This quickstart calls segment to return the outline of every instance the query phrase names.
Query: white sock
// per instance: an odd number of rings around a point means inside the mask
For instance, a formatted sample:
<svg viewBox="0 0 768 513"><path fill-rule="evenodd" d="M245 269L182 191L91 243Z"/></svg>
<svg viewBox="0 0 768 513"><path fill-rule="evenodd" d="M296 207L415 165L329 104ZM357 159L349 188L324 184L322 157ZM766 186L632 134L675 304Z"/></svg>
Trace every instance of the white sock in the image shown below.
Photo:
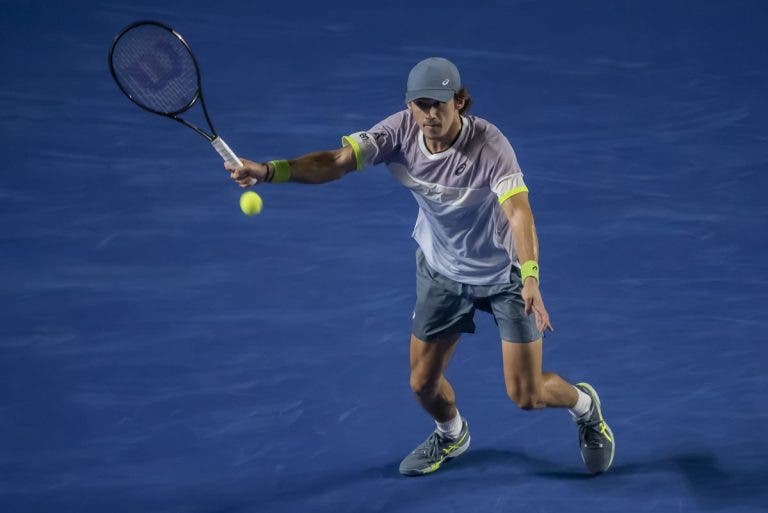
<svg viewBox="0 0 768 513"><path fill-rule="evenodd" d="M578 398L576 403L569 411L575 419L581 417L586 414L589 410L592 404L592 400L590 396L578 388L574 387L578 394Z"/></svg>
<svg viewBox="0 0 768 513"><path fill-rule="evenodd" d="M461 417L457 410L456 416L452 419L446 422L440 422L436 421L437 429L439 433L449 438L455 439L460 435L462 427L462 422Z"/></svg>

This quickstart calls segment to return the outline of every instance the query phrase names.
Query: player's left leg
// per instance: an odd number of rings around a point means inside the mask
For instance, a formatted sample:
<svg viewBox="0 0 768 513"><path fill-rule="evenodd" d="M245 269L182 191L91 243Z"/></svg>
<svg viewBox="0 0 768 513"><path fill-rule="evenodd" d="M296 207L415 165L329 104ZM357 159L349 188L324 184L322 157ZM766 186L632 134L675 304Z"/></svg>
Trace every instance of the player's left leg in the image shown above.
<svg viewBox="0 0 768 513"><path fill-rule="evenodd" d="M578 398L578 393L576 389L556 374L551 372L542 372L542 340L540 338L532 342L524 343L502 340L503 363L505 383L508 396L522 409L535 409L549 407L571 408L576 405Z"/></svg>
<svg viewBox="0 0 768 513"><path fill-rule="evenodd" d="M522 343L502 340L502 349L505 383L508 395L520 408L528 410L549 407L559 407L570 408L572 412L584 410L580 415L573 415L579 429L580 448L582 457L589 471L596 474L606 471L612 465L615 449L614 437L608 425L603 419L599 397L593 387L586 383L571 385L555 373L541 371L542 363L542 341L540 338L532 342Z"/></svg>

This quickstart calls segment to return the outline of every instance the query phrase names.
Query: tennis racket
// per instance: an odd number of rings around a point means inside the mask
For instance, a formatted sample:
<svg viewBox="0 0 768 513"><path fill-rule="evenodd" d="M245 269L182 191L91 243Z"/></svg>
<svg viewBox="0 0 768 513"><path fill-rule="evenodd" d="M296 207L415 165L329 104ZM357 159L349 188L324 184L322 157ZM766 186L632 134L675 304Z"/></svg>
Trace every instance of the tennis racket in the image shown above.
<svg viewBox="0 0 768 513"><path fill-rule="evenodd" d="M170 118L190 128L208 140L223 159L239 168L243 166L242 162L221 137L217 135L204 102L199 66L189 46L178 32L158 21L137 21L122 29L113 41L109 54L109 66L111 74L122 92L132 101L146 111ZM180 116L194 106L199 100L209 131L203 129Z"/></svg>

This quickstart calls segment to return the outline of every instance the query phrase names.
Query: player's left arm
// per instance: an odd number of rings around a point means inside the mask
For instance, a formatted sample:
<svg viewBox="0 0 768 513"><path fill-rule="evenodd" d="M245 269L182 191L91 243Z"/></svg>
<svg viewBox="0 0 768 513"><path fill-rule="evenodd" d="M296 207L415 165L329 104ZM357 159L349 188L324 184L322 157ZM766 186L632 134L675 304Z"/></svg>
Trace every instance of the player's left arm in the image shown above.
<svg viewBox="0 0 768 513"><path fill-rule="evenodd" d="M516 255L521 263L532 261L538 262L539 256L538 240L533 215L529 201L527 192L522 191L504 200L501 206L507 218L514 237ZM553 330L539 287L539 282L536 278L528 276L523 283L522 295L525 305L526 314L534 312L538 329L543 332L547 330Z"/></svg>

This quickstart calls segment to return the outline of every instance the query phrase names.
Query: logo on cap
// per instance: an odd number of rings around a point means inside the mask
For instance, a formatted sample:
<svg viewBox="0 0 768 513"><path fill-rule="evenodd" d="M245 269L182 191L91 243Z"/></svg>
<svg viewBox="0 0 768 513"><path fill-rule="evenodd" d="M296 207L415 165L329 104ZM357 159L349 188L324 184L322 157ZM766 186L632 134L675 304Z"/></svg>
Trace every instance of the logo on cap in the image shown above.
<svg viewBox="0 0 768 513"><path fill-rule="evenodd" d="M443 86L447 86L450 82L450 79L445 79L442 83Z"/></svg>

